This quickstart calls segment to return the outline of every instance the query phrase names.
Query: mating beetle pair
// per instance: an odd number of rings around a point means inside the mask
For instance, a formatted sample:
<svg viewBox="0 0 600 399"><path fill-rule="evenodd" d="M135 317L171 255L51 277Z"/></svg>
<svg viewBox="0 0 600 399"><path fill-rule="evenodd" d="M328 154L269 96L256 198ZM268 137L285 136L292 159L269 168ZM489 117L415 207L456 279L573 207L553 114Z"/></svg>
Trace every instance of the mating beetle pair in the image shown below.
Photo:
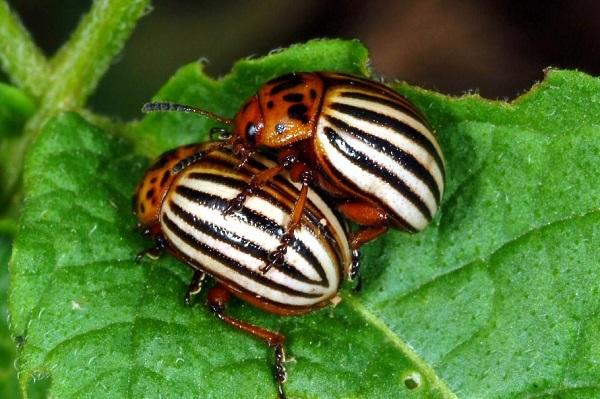
<svg viewBox="0 0 600 399"><path fill-rule="evenodd" d="M164 247L197 271L187 297L198 291L205 272L221 283L208 293L208 303L215 314L224 321L262 339L276 350L275 374L280 397L284 397L283 336L229 317L222 312L229 292L264 310L284 315L304 313L324 305L334 298L344 277L358 275L357 253L361 245L381 235L391 226L411 233L422 230L436 213L443 194L444 178L443 156L435 137L418 111L404 98L382 84L352 76L332 73L298 73L282 76L263 85L232 120L226 119L192 107L168 103L151 103L144 106L145 111L182 111L208 115L233 127L232 134L219 142L182 147L162 156L147 173L136 192L134 209L142 227L157 240L158 246L146 252L155 252ZM344 221L339 220L333 208L362 228L348 237ZM269 161L262 152L264 148L277 151L277 160ZM327 194L326 202L310 187L315 187Z"/></svg>

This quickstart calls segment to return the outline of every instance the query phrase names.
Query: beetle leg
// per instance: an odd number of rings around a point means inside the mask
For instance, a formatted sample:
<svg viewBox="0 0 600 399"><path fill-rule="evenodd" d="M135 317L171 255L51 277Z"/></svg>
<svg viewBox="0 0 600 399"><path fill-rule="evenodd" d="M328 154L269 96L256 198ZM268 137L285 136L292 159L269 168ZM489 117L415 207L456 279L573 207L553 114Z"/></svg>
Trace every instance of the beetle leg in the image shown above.
<svg viewBox="0 0 600 399"><path fill-rule="evenodd" d="M386 211L374 205L367 202L349 202L338 206L338 208L348 219L362 226L358 231L352 234L350 241L352 250L358 250L363 244L376 238L383 234L388 230L389 216Z"/></svg>
<svg viewBox="0 0 600 399"><path fill-rule="evenodd" d="M382 235L390 228L386 225L378 225L376 226L365 226L351 235L350 242L351 249L356 250L360 248L364 244L369 241L373 240Z"/></svg>
<svg viewBox="0 0 600 399"><path fill-rule="evenodd" d="M191 305L192 297L200 293L202 288L203 282L206 276L205 272L199 270L195 270L191 281L187 288L185 295L184 300L185 305L189 306Z"/></svg>
<svg viewBox="0 0 600 399"><path fill-rule="evenodd" d="M166 248L166 242L162 236L155 236L155 246L146 249L138 253L135 258L135 263L140 263L144 256L148 256L154 260L158 259L164 252Z"/></svg>
<svg viewBox="0 0 600 399"><path fill-rule="evenodd" d="M253 176L249 183L242 190L237 196L230 200L227 207L223 212L224 215L228 215L240 210L243 206L248 196L253 194L258 189L266 184L271 179L281 172L284 168L281 166L276 166L265 170Z"/></svg>
<svg viewBox="0 0 600 399"><path fill-rule="evenodd" d="M362 279L360 273L359 250L363 244L376 238L385 233L388 229L388 215L386 211L374 205L367 202L349 202L344 204L339 205L338 208L347 218L354 222L362 225L360 229L351 235L350 240L350 245L352 252L352 260L349 273L350 279L357 281L353 291L358 292L362 287Z"/></svg>
<svg viewBox="0 0 600 399"><path fill-rule="evenodd" d="M362 288L362 276L360 272L360 253L358 249L354 249L352 252L350 272L349 274L350 280L355 281L356 279L356 284L353 289L354 292L359 292Z"/></svg>
<svg viewBox="0 0 600 399"><path fill-rule="evenodd" d="M204 157L212 152L217 151L221 149L231 145L231 140L219 142L218 143L204 150L196 152L186 157L177 163L171 168L171 172L174 174L178 173L189 166L199 161Z"/></svg>
<svg viewBox="0 0 600 399"><path fill-rule="evenodd" d="M288 247L294 236L295 229L299 227L303 215L309 189L309 185L313 179L313 173L304 165L302 166L306 169L300 174L300 179L302 186L298 197L295 203L292 215L285 232L280 239L280 243L274 251L268 255L269 263L264 265L258 269L265 274L269 269L275 265L282 265L284 262L284 258Z"/></svg>
<svg viewBox="0 0 600 399"><path fill-rule="evenodd" d="M284 365L285 359L284 344L285 340L285 336L234 318L224 314L226 304L230 298L230 292L223 286L219 284L209 290L207 298L207 304L214 315L226 323L251 335L265 342L269 347L274 348L275 354L274 373L274 377L278 385L278 399L285 399L286 397L283 386L287 378L287 373Z"/></svg>

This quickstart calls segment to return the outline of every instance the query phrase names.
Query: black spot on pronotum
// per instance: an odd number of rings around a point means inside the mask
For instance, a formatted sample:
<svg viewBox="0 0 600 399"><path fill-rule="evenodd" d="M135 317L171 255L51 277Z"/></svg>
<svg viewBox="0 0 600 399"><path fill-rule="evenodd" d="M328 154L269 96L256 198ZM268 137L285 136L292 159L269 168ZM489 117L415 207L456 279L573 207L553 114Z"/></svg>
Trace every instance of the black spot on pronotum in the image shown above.
<svg viewBox="0 0 600 399"><path fill-rule="evenodd" d="M154 184L155 182L156 184L157 177L155 176L156 177L152 177L150 181L150 183Z"/></svg>
<svg viewBox="0 0 600 399"><path fill-rule="evenodd" d="M151 170L155 170L163 168L169 161L169 153L165 153L167 154L163 154L159 160L149 169Z"/></svg>
<svg viewBox="0 0 600 399"><path fill-rule="evenodd" d="M140 213L143 213L141 214L145 213L145 207L143 203L140 203L139 207Z"/></svg>
<svg viewBox="0 0 600 399"><path fill-rule="evenodd" d="M313 100L317 97L317 93L314 89L310 89L310 93L309 94L311 99Z"/></svg>
<svg viewBox="0 0 600 399"><path fill-rule="evenodd" d="M161 180L160 185L161 187L165 185L167 181L170 176L170 171L168 170L166 170L163 175Z"/></svg>
<svg viewBox="0 0 600 399"><path fill-rule="evenodd" d="M148 200L152 198L153 197L155 192L154 189L149 189L146 193L146 199L148 199Z"/></svg>
<svg viewBox="0 0 600 399"><path fill-rule="evenodd" d="M273 109L274 105L274 102L272 101L268 101L267 104L267 108L269 109Z"/></svg>
<svg viewBox="0 0 600 399"><path fill-rule="evenodd" d="M248 143L254 146L256 143L256 138L258 131L255 125L251 122L249 122L246 126L246 139Z"/></svg>
<svg viewBox="0 0 600 399"><path fill-rule="evenodd" d="M291 106L290 106L287 113L289 118L299 120L303 122L301 123L307 123L308 121L307 111L308 111L307 107L303 104L296 104Z"/></svg>
<svg viewBox="0 0 600 399"><path fill-rule="evenodd" d="M283 96L283 100L287 102L291 102L294 103L302 101L304 97L304 95L300 93L289 93Z"/></svg>

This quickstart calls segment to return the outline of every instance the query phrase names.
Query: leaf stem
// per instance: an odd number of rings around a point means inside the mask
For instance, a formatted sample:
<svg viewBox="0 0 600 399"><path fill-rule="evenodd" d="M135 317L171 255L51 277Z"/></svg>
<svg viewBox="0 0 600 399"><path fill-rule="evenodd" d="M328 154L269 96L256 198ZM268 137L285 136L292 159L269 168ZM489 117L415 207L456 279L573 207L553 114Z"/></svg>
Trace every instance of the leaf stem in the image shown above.
<svg viewBox="0 0 600 399"><path fill-rule="evenodd" d="M126 40L130 35L139 18L143 16L149 6L149 0L96 0L90 11L81 21L69 40L58 52L51 62L55 84L51 87L43 105L46 109L56 111L76 109L83 106L88 97L93 91L115 57L122 49Z"/></svg>
<svg viewBox="0 0 600 399"><path fill-rule="evenodd" d="M8 4L5 0L0 0L0 63L3 69L14 83L34 98L40 98L43 94L48 83L50 67L45 57L41 51L34 43L30 35L21 22L17 15L12 12Z"/></svg>
<svg viewBox="0 0 600 399"><path fill-rule="evenodd" d="M80 110L110 65L113 59L122 49L137 22L149 8L149 0L96 0L88 14L81 21L69 40L58 52L50 63L51 75L37 112L28 122L20 139L14 146L13 165L19 171L12 180L6 183L9 192L19 183L26 152L45 123L53 116L63 111Z"/></svg>

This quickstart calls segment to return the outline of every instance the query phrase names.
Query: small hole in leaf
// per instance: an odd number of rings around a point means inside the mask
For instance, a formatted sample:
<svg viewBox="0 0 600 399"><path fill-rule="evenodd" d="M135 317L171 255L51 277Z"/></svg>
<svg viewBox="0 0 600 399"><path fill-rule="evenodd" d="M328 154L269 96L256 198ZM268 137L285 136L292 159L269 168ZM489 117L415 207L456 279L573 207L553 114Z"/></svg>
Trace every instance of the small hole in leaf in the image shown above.
<svg viewBox="0 0 600 399"><path fill-rule="evenodd" d="M412 390L419 388L421 384L421 376L420 374L416 372L412 372L404 377L404 384L407 389Z"/></svg>

